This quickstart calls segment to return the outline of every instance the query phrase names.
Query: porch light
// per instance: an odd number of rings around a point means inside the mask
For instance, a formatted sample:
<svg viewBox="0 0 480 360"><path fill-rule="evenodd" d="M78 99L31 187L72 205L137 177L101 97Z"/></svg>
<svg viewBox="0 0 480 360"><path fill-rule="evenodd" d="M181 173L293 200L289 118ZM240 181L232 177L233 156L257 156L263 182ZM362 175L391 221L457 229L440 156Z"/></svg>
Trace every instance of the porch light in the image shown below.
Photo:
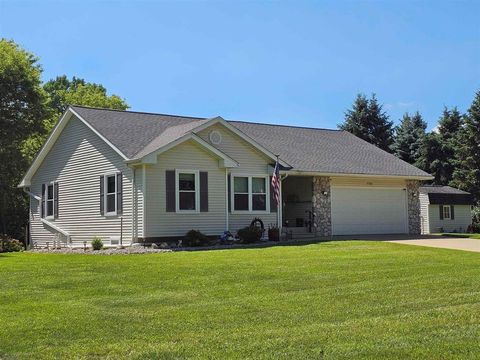
<svg viewBox="0 0 480 360"><path fill-rule="evenodd" d="M328 192L326 191L322 191L322 194L325 196L329 195L328 194Z"/></svg>

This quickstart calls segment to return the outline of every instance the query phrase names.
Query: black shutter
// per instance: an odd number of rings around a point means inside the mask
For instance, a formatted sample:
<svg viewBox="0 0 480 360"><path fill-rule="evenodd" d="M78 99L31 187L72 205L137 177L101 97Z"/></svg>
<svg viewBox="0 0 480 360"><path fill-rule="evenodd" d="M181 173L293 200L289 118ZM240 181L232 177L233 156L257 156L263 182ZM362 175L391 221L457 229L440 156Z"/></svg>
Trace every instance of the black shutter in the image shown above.
<svg viewBox="0 0 480 360"><path fill-rule="evenodd" d="M450 214L452 221L455 217L454 216L454 207L452 204L450 207Z"/></svg>
<svg viewBox="0 0 480 360"><path fill-rule="evenodd" d="M105 181L104 178L106 178L102 175L101 177L100 175L100 195L99 199L100 201L100 214L103 215L104 215L104 203L105 205L104 196L104 185Z"/></svg>
<svg viewBox="0 0 480 360"><path fill-rule="evenodd" d="M117 214L122 214L123 212L123 197L122 193L123 191L123 187L122 178L123 180L122 172L118 172L116 176L117 186L117 195L116 193L117 199Z"/></svg>
<svg viewBox="0 0 480 360"><path fill-rule="evenodd" d="M443 220L443 205L439 205L439 210L440 220Z"/></svg>
<svg viewBox="0 0 480 360"><path fill-rule="evenodd" d="M229 173L227 181L228 195L228 212L231 212L232 207L231 200L231 176Z"/></svg>
<svg viewBox="0 0 480 360"><path fill-rule="evenodd" d="M44 218L45 216L45 212L44 214L45 208L45 184L42 184L41 202L40 203L40 214L41 218Z"/></svg>
<svg viewBox="0 0 480 360"><path fill-rule="evenodd" d="M176 210L176 200L175 171L173 170L166 170L165 176L166 192L166 211L169 212L175 212Z"/></svg>
<svg viewBox="0 0 480 360"><path fill-rule="evenodd" d="M270 195L270 211L273 212L277 212L277 208L278 208L274 195L274 192L273 187L271 182L272 178L270 175L269 179Z"/></svg>
<svg viewBox="0 0 480 360"><path fill-rule="evenodd" d="M54 217L55 219L58 218L59 210L59 201L58 203L59 195L59 187L58 182L55 182L54 185Z"/></svg>
<svg viewBox="0 0 480 360"><path fill-rule="evenodd" d="M208 212L208 172L201 172L199 173L200 177L200 211L203 212Z"/></svg>

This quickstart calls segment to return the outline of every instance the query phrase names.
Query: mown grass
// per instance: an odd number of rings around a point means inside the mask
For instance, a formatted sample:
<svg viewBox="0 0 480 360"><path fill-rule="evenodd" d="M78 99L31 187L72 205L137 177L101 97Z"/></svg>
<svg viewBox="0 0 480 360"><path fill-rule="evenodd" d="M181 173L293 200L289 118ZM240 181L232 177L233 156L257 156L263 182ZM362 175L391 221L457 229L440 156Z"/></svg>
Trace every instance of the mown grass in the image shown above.
<svg viewBox="0 0 480 360"><path fill-rule="evenodd" d="M260 249L190 252L121 256L64 255L27 253L0 255L0 359L44 358L175 359L195 358L208 359L343 359L422 358L427 359L480 358L480 254L460 251L401 245L381 242L347 241L298 246L289 246Z"/></svg>

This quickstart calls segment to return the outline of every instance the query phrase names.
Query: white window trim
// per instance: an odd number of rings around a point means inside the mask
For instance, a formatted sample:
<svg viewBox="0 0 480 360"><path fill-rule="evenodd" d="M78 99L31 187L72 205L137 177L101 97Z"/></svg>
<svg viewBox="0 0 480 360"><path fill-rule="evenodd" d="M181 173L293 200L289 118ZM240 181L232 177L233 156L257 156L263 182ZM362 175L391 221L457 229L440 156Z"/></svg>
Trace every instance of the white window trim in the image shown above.
<svg viewBox="0 0 480 360"><path fill-rule="evenodd" d="M200 187L199 170L183 169L176 169L175 176L175 193L176 209L176 213L185 214L193 214L200 213ZM179 177L179 173L186 174L195 174L195 210L180 210L180 200Z"/></svg>
<svg viewBox="0 0 480 360"><path fill-rule="evenodd" d="M115 173L109 173L104 175L104 216L106 217L110 217L117 216L118 205L117 202L117 190L118 192L117 176L118 172L113 172ZM115 201L115 211L111 212L106 211L108 210L107 206L108 190L107 186L108 182L108 177L109 177L113 176L115 180L115 197L114 195Z"/></svg>
<svg viewBox="0 0 480 360"><path fill-rule="evenodd" d="M443 216L443 220L451 220L451 205L443 205L442 208ZM445 209L448 208L448 217L445 216Z"/></svg>
<svg viewBox="0 0 480 360"><path fill-rule="evenodd" d="M268 174L231 174L231 182L230 186L231 192L230 196L231 204L231 214L270 214L270 183ZM235 210L235 206L234 197L235 193L234 188L234 181L235 177L248 177L248 210ZM252 178L264 178L266 187L266 210L252 210L253 205Z"/></svg>
<svg viewBox="0 0 480 360"><path fill-rule="evenodd" d="M48 220L56 219L55 218L55 181L50 181L52 182L45 183L45 193L43 194L44 198L44 218ZM48 211L47 212L48 206L48 201L52 201L52 215L47 215ZM48 188L51 184L52 188L53 186L52 191L53 196L51 200L48 200Z"/></svg>

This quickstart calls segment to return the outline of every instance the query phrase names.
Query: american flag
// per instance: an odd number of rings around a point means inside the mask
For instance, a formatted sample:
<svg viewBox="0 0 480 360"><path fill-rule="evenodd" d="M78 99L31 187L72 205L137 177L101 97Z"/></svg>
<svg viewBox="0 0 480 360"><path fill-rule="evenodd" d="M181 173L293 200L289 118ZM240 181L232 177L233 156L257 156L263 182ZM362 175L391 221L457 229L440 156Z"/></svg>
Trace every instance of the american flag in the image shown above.
<svg viewBox="0 0 480 360"><path fill-rule="evenodd" d="M278 207L279 203L280 205L280 182L279 167L279 163L278 158L277 158L274 170L272 177L271 182L273 193L274 198Z"/></svg>

